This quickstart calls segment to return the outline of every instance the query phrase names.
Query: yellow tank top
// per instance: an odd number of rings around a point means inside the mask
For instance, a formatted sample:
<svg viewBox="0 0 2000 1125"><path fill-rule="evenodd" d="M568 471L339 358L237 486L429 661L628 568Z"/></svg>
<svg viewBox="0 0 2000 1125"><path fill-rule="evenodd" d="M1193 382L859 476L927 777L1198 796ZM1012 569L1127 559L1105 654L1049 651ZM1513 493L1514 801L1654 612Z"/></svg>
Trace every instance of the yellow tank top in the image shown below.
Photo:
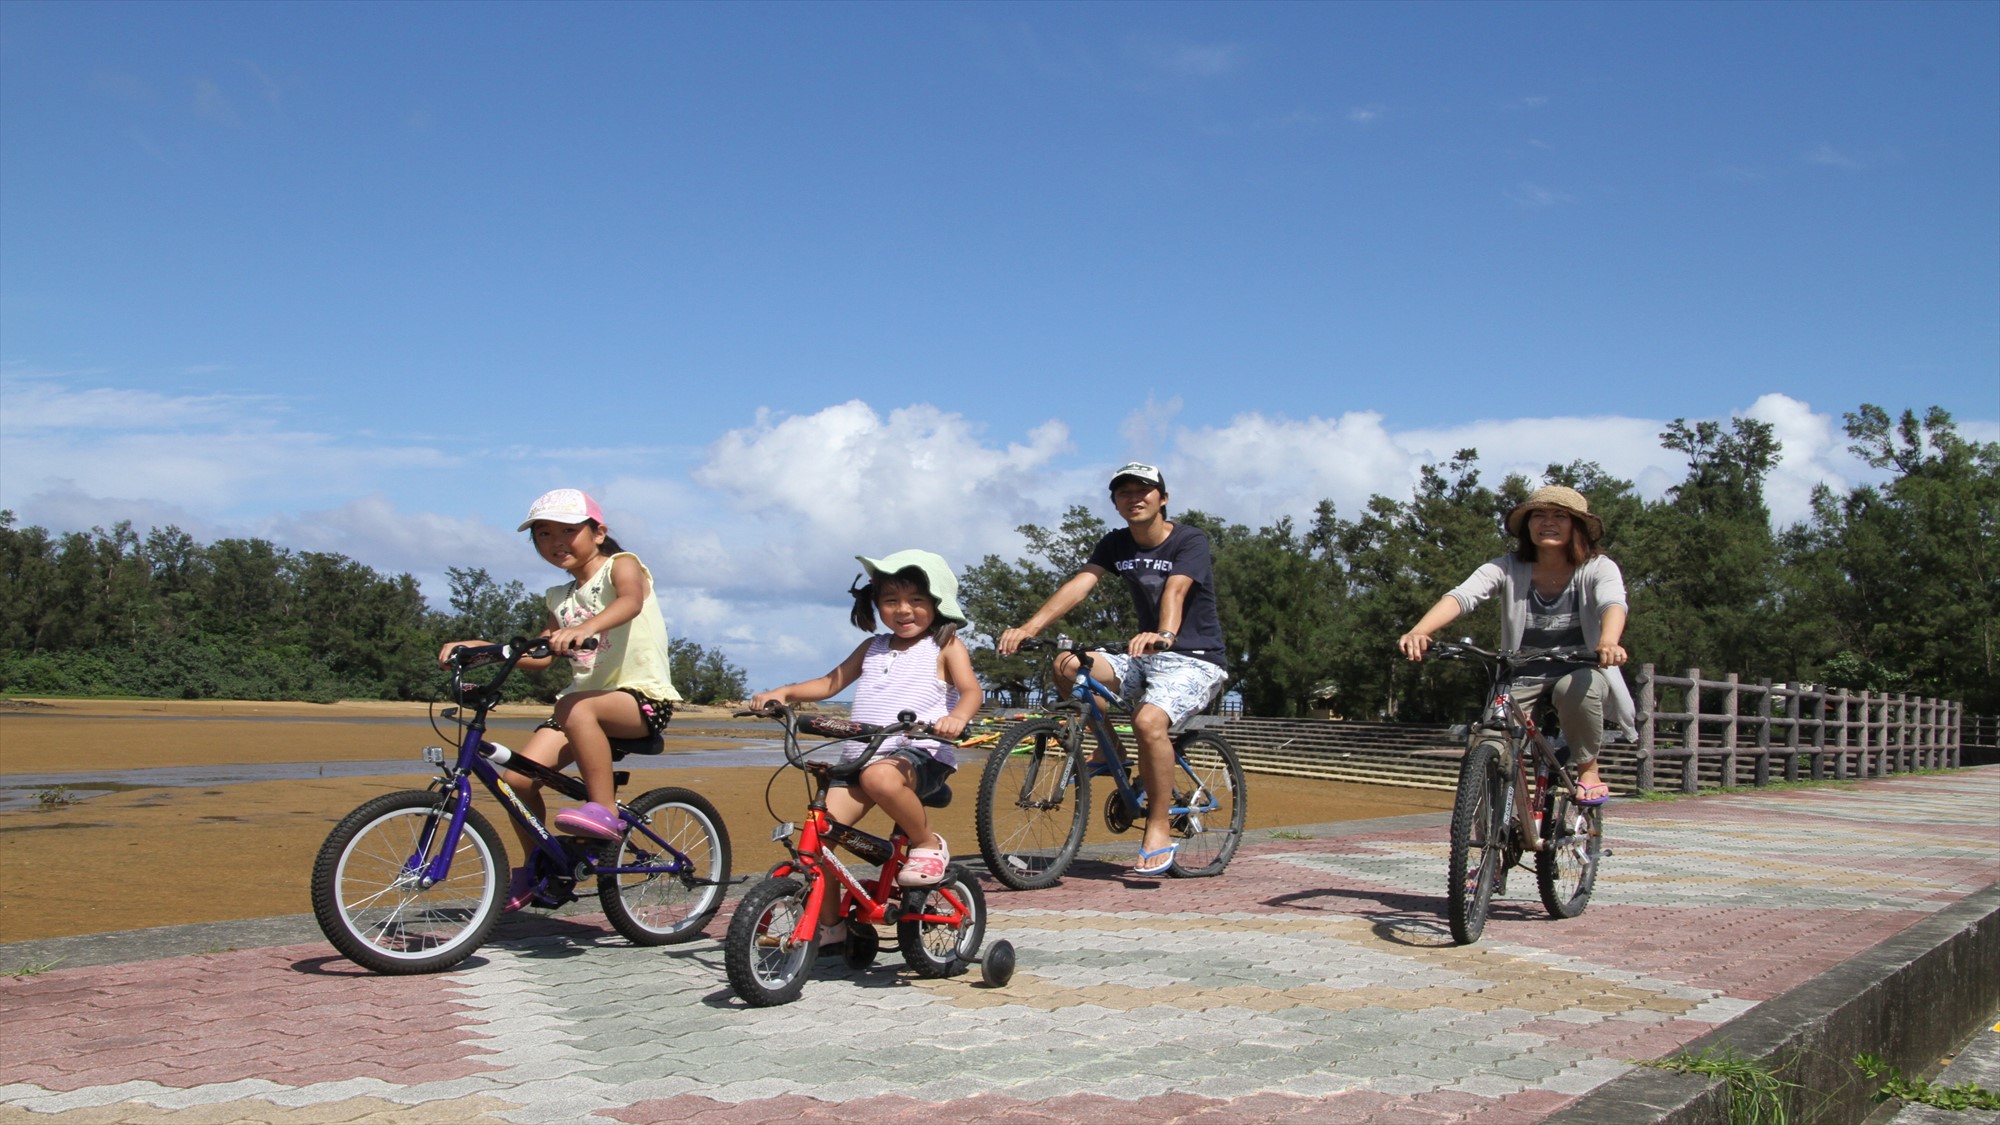
<svg viewBox="0 0 2000 1125"><path fill-rule="evenodd" d="M649 569L636 556L626 552L608 559L588 581L568 583L548 589L544 600L559 627L574 627L600 614L618 596L612 579L613 563L618 557L629 557L639 564L646 586L644 605L637 617L600 635L596 651L577 653L572 661L573 680L559 695L575 692L630 689L655 700L676 701L682 699L671 683L668 633Z"/></svg>

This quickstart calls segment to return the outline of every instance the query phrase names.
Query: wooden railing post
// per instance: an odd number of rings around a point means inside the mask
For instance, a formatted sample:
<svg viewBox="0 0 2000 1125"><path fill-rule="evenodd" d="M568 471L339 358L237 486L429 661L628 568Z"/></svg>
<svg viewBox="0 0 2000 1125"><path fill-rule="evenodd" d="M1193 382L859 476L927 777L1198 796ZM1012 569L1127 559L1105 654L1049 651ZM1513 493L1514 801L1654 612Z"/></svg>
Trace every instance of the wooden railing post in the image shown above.
<svg viewBox="0 0 2000 1125"><path fill-rule="evenodd" d="M1953 702L1948 706L1949 714L1947 727L1948 749L1948 765L1955 768L1961 765L1963 737L1963 702Z"/></svg>
<svg viewBox="0 0 2000 1125"><path fill-rule="evenodd" d="M1879 743L1879 735L1875 728L1876 709L1872 702L1873 693L1868 689L1862 689L1859 694L1860 708L1860 747L1858 755L1856 776L1863 779L1879 775L1879 767L1874 773L1870 771L1871 760Z"/></svg>
<svg viewBox="0 0 2000 1125"><path fill-rule="evenodd" d="M1802 717L1800 686L1796 681L1787 681L1785 686L1787 726L1785 780L1791 783L1800 780L1801 772L1799 759L1801 743L1800 725Z"/></svg>
<svg viewBox="0 0 2000 1125"><path fill-rule="evenodd" d="M1724 789L1734 789L1737 785L1737 765L1739 701L1739 673L1730 672L1725 675L1724 722L1722 740L1720 783Z"/></svg>
<svg viewBox="0 0 2000 1125"><path fill-rule="evenodd" d="M1699 760L1701 709L1700 704L1700 668L1690 668L1686 671L1689 682L1686 699L1689 716L1684 734L1687 756L1683 761L1681 784L1681 792L1691 794L1699 791Z"/></svg>
<svg viewBox="0 0 2000 1125"><path fill-rule="evenodd" d="M1850 776L1847 752L1849 746L1850 710L1851 693L1849 689L1841 688L1838 700L1838 724L1836 730L1836 743L1834 776L1836 780L1845 780Z"/></svg>
<svg viewBox="0 0 2000 1125"><path fill-rule="evenodd" d="M1639 736L1636 758L1637 788L1642 793L1651 791L1654 786L1654 752L1656 735L1654 665L1648 662L1642 665L1638 704L1639 714Z"/></svg>
<svg viewBox="0 0 2000 1125"><path fill-rule="evenodd" d="M1822 684L1814 692L1816 717L1814 725L1813 756L1811 776L1813 780L1823 780L1827 775L1827 771L1825 758L1828 699L1829 692Z"/></svg>
<svg viewBox="0 0 2000 1125"><path fill-rule="evenodd" d="M1759 679L1760 700L1756 743L1758 751L1753 774L1753 784L1759 788L1770 783L1770 730L1773 711L1772 682L1768 676Z"/></svg>

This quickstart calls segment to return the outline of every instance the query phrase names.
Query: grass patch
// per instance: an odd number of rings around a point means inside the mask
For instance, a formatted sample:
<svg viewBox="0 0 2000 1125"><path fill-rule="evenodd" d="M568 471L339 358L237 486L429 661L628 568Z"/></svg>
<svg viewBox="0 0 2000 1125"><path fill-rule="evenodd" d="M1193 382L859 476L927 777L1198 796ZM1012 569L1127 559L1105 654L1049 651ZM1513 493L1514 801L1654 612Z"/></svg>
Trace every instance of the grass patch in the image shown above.
<svg viewBox="0 0 2000 1125"><path fill-rule="evenodd" d="M6 970L4 974L17 979L21 979L40 975L49 971L58 965L65 957L57 956L48 959L36 961L32 960L25 962L11 970Z"/></svg>
<svg viewBox="0 0 2000 1125"><path fill-rule="evenodd" d="M1270 839L1297 840L1309 840L1314 838L1312 834L1308 833L1285 829L1271 831Z"/></svg>
<svg viewBox="0 0 2000 1125"><path fill-rule="evenodd" d="M1744 1057L1732 1047L1704 1048L1700 1053L1679 1052L1661 1059L1640 1061L1636 1065L1721 1079L1726 1082L1730 1093L1730 1125L1790 1125L1784 1097L1786 1089L1797 1089L1797 1084L1780 1080L1766 1063Z"/></svg>
<svg viewBox="0 0 2000 1125"><path fill-rule="evenodd" d="M52 787L35 790L33 796L38 805L43 808L60 808L76 803L78 799L66 785L57 785Z"/></svg>
<svg viewBox="0 0 2000 1125"><path fill-rule="evenodd" d="M1895 1099L1952 1111L1973 1109L2000 1110L2000 1096L1970 1081L1953 1086L1945 1086L1923 1079L1905 1079L1899 1068L1868 1052L1855 1056L1854 1064L1868 1079L1881 1081L1881 1086L1873 1096L1877 1102Z"/></svg>

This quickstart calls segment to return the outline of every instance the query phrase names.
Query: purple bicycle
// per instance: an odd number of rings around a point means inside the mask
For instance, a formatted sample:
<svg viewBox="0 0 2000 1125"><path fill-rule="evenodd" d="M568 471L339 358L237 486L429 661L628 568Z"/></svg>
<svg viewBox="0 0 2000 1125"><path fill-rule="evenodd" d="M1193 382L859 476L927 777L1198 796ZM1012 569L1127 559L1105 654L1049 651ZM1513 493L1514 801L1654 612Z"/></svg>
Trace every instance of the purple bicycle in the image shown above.
<svg viewBox="0 0 2000 1125"><path fill-rule="evenodd" d="M439 971L458 964L483 944L500 916L510 872L506 850L489 821L471 805L475 776L514 820L539 839L527 862L538 877L535 905L553 908L575 900L592 879L606 917L622 936L639 945L661 945L693 940L721 906L729 883L730 845L725 825L710 801L687 789L658 787L618 806L625 832L611 841L556 835L532 814L500 775L502 767L526 775L579 802L587 795L580 779L517 756L485 739L488 713L501 699L501 687L522 658L549 656L546 640L514 639L506 644L460 647L450 657L450 697L459 705L442 713L463 728L455 756L439 746L425 749L425 760L441 769L429 790L389 793L366 802L339 822L320 850L310 882L314 913L322 931L340 953L366 968L388 975ZM663 740L652 738L612 740L614 756L661 753ZM484 686L465 680L469 669L495 664L500 671ZM630 774L618 770L615 781L625 785Z"/></svg>

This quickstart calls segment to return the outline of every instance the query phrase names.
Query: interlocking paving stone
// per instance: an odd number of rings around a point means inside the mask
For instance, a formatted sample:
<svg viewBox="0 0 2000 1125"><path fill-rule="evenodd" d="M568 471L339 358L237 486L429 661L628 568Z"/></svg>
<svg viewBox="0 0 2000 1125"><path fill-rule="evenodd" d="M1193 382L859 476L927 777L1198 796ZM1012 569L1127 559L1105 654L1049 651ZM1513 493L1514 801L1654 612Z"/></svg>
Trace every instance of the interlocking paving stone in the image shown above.
<svg viewBox="0 0 2000 1125"><path fill-rule="evenodd" d="M1082 863L1057 887L1026 894L989 888L989 940L1007 937L1021 954L1011 986L914 978L886 936L882 958L863 971L826 956L798 1002L778 1009L745 1008L725 985L717 936L663 949L636 949L579 916L556 928L510 919L478 957L438 977L376 978L310 944L95 966L0 981L0 1122L416 1121L565 1122L919 1121L1534 1122L1646 1059L1659 1056L2000 878L2000 768L1610 808L1606 862L1589 910L1576 920L1549 921L1537 900L1532 871L1515 871L1480 945L1453 947L1443 924L1444 829L1408 827L1249 843L1221 879L1125 881L1112 863Z"/></svg>

